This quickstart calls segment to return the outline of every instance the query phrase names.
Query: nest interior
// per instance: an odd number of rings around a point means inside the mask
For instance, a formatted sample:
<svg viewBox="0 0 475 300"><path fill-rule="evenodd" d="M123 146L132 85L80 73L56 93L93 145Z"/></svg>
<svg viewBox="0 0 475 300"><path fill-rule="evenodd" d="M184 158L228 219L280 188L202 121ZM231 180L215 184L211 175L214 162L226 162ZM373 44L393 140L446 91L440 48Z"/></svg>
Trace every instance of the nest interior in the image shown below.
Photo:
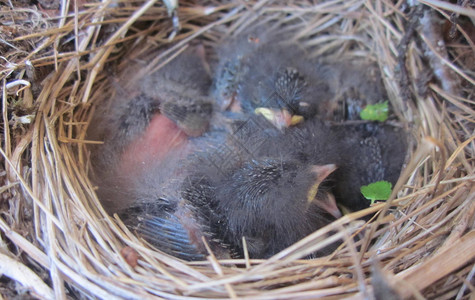
<svg viewBox="0 0 475 300"><path fill-rule="evenodd" d="M475 224L474 157L475 12L472 1L460 1L457 5L442 1L426 0L415 3L402 1L266 1L181 1L108 1L96 2L74 1L25 1L1 2L0 33L2 96L2 198L0 204L0 293L7 298L17 295L45 298L185 298L250 298L254 299L303 298L377 298L389 293L398 298L468 299L474 295ZM326 55L367 60L378 64L392 110L402 124L410 131L414 141L409 148L410 157L389 201L346 215L268 260L217 260L211 252L206 262L185 262L156 251L133 234L114 216L109 216L102 208L90 179L89 145L100 142L87 139L86 132L98 103L113 96L114 77L120 76L127 66L144 57L151 57L143 73L153 72L166 62L167 55L179 52L191 42L198 40L211 49L228 35L244 30L250 23L273 21L299 29L295 39L311 49L314 56ZM343 240L342 246L330 256L310 260L300 259L336 240ZM375 213L373 222L362 222L360 218ZM357 234L362 237L356 241L351 237Z"/></svg>

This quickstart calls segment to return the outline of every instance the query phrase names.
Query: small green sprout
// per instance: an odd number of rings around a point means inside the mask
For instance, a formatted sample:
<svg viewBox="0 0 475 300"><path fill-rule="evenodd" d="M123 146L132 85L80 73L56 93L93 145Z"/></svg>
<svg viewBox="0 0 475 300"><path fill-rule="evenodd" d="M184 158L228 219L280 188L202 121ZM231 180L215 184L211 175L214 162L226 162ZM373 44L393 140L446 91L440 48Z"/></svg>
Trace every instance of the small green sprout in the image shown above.
<svg viewBox="0 0 475 300"><path fill-rule="evenodd" d="M385 201L386 200L390 197L392 190L392 185L390 182L386 181L378 181L365 186L362 186L360 189L364 197L371 201L371 205L373 205L377 200L381 200Z"/></svg>
<svg viewBox="0 0 475 300"><path fill-rule="evenodd" d="M386 101L381 103L377 103L373 105L367 105L360 113L360 115L361 119L365 120L374 121L378 121L382 122L388 119L388 101Z"/></svg>

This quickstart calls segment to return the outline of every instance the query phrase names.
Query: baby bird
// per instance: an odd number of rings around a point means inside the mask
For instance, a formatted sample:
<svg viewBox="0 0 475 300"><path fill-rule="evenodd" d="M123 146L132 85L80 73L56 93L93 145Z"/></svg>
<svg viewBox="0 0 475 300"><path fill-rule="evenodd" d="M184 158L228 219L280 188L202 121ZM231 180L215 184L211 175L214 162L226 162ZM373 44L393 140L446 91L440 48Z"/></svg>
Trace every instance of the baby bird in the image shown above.
<svg viewBox="0 0 475 300"><path fill-rule="evenodd" d="M93 179L99 186L98 195L106 210L111 214L118 213L126 225L150 243L167 253L188 260L203 259L207 253L204 242L208 243L218 257L229 257L226 247L216 242L210 227L215 220L207 204L188 194L199 193L189 189L187 194L180 192L180 187L187 175L186 158L192 153L206 147L210 143L220 143L224 138L218 134L206 134L212 119L213 106L207 95L211 82L200 46L181 54L157 72L137 82L138 88L112 99L111 107L104 105L95 116L96 120L88 131L91 138L104 140L104 144L92 149L92 161L95 175ZM200 191L202 198L209 198L204 191Z"/></svg>
<svg viewBox="0 0 475 300"><path fill-rule="evenodd" d="M104 144L92 149L92 159L96 175L95 179L100 188L98 193L106 208L111 208L113 213L122 208L129 207L134 201L134 197L122 197L123 189L134 190L130 185L130 177L137 176L147 171L152 161L163 161L170 160L168 156L183 157L190 151L189 142L190 137L200 136L207 131L213 113L212 102L207 95L211 82L204 60L202 49L198 46L187 50L155 73L136 82L135 89L119 93L117 97L112 99L110 105L101 106L95 116L95 120L88 133L90 138L104 141Z"/></svg>
<svg viewBox="0 0 475 300"><path fill-rule="evenodd" d="M249 119L236 121L233 125L233 130L222 144L211 144L207 151L193 154L193 162L190 166L191 174L180 190L195 190L187 197L198 199L208 204L216 221L212 223L211 230L220 241L230 249L233 256L242 256L243 251L242 236L246 238L249 253L252 258L268 258L309 234L341 216L330 189L328 178L335 170L335 165L330 163L310 165L301 163L297 156L291 156L294 152L292 148L280 147L282 139L286 140L287 132L283 133L271 124L257 116L250 115ZM196 196L200 190L213 191L205 197ZM323 251L313 255L323 255Z"/></svg>
<svg viewBox="0 0 475 300"><path fill-rule="evenodd" d="M291 42L291 36L274 32L266 32L261 28L240 35L224 43L220 60L216 68L213 86L213 94L222 109L262 114L278 128L284 128L315 116L321 120L336 121L359 119L359 111L366 105L382 101L386 98L382 82L376 67L362 60L322 57L316 59L311 57L307 49L295 42Z"/></svg>
<svg viewBox="0 0 475 300"><path fill-rule="evenodd" d="M389 181L394 185L398 178L405 159L407 143L404 130L390 125L371 123L355 125L348 124L328 126L316 119L308 121L294 129L288 137L283 140L283 144L279 147L294 149L294 155L306 164L320 164L324 161L333 163L338 167L332 175L333 183L332 191L338 204L354 211L360 210L369 206L370 201L364 198L360 191L361 186L382 180Z"/></svg>
<svg viewBox="0 0 475 300"><path fill-rule="evenodd" d="M251 258L267 258L284 249L318 229L335 220L335 216L330 215L327 211L332 209L338 211L333 197L326 188L324 181L329 174L335 169L335 165L313 166L305 166L296 161L285 161L269 158L249 161L244 164L218 186L216 193L219 200L218 210L227 219L227 225L224 229L231 245L237 246L237 252L242 253L242 237L246 238L247 248ZM315 253L316 256L328 253Z"/></svg>
<svg viewBox="0 0 475 300"><path fill-rule="evenodd" d="M334 189L334 193L339 203L353 211L361 210L369 206L369 201L363 197L360 191L362 186L375 182L383 180L391 182L394 186L399 176L406 157L407 147L407 135L403 129L390 125L375 123L368 123L359 125L347 125L333 126L332 131L342 140L341 149L342 167L335 172L335 179L338 184Z"/></svg>
<svg viewBox="0 0 475 300"><path fill-rule="evenodd" d="M315 115L318 110L318 99L330 99L334 96L325 77L332 76L330 71L324 66L315 62L309 63L305 52L298 46L276 40L277 36L266 36L262 34L243 34L223 47L225 52L216 69L215 81L213 87L213 94L223 109L228 108L246 113L262 113L279 128L287 127L296 123L298 119L292 119L293 115L308 117Z"/></svg>

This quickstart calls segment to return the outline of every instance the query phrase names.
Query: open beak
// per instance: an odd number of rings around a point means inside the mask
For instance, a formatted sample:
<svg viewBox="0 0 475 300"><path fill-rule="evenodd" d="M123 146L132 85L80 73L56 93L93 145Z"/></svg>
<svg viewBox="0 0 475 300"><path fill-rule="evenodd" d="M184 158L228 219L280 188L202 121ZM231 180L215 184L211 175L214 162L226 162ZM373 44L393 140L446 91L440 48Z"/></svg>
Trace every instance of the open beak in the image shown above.
<svg viewBox="0 0 475 300"><path fill-rule="evenodd" d="M297 125L303 121L303 117L299 115L292 115L288 110L284 109L281 110L272 108L259 107L255 109L255 114L259 114L263 116L277 128L280 130L284 128L287 128L291 126Z"/></svg>
<svg viewBox="0 0 475 300"><path fill-rule="evenodd" d="M311 172L317 175L315 182L310 188L307 194L307 202L309 203L313 202L321 208L329 213L336 218L343 216L337 206L336 201L333 194L327 192L321 193L317 196L318 190L321 183L333 172L337 169L336 164L328 164L326 165L315 165L311 167Z"/></svg>
<svg viewBox="0 0 475 300"><path fill-rule="evenodd" d="M318 206L324 210L329 213L337 219L341 217L342 215L336 203L335 197L330 193L322 193L322 195L321 195L316 203Z"/></svg>

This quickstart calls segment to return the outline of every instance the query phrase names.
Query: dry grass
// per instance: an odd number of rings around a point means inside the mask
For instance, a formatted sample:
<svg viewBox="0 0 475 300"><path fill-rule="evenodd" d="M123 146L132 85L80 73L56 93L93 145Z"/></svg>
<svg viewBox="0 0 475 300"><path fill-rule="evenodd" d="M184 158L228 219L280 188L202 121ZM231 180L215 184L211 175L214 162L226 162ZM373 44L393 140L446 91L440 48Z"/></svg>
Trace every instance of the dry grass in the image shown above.
<svg viewBox="0 0 475 300"><path fill-rule="evenodd" d="M475 41L465 39L473 33L473 23L457 23L454 40L445 45L438 43L444 33L435 26L433 11L439 11L447 24L453 11L474 18L475 10L436 0L423 0L413 9L405 8L406 3L385 1L333 0L312 5L305 0L293 1L208 1L206 6L195 5L190 1L181 1L178 13L181 31L174 30L166 9L160 1L107 1L89 3L63 0L57 10L46 10L11 1L0 7L1 84L3 109L2 148L2 198L0 202L0 273L13 280L0 280L0 294L28 291L39 298L85 297L146 299L158 296L168 298L247 298L251 299L344 298L362 299L372 296L372 278L393 286L403 298L468 299L474 295L475 249L474 126ZM144 74L160 67L167 53L175 53L196 38L208 46L214 46L227 34L240 31L255 20L277 20L299 28L298 40L313 50L314 55L326 55L364 57L379 64L391 104L401 123L410 130L414 138L410 160L397 185L390 201L343 217L268 260L242 260L218 261L210 254L208 261L189 263L172 258L150 248L101 208L88 175L89 166L87 144L96 143L85 139L85 133L94 110L92 104L111 96L112 75L116 75L135 59L157 52ZM313 260L299 259L337 239L346 241L334 255ZM140 255L137 267L131 267L119 252L128 245ZM357 218L379 211L375 222L364 224ZM349 237L358 233L363 237L356 243ZM322 238L331 230L338 232L330 238ZM381 265L382 272L371 271ZM406 13L414 10L414 17Z"/></svg>

